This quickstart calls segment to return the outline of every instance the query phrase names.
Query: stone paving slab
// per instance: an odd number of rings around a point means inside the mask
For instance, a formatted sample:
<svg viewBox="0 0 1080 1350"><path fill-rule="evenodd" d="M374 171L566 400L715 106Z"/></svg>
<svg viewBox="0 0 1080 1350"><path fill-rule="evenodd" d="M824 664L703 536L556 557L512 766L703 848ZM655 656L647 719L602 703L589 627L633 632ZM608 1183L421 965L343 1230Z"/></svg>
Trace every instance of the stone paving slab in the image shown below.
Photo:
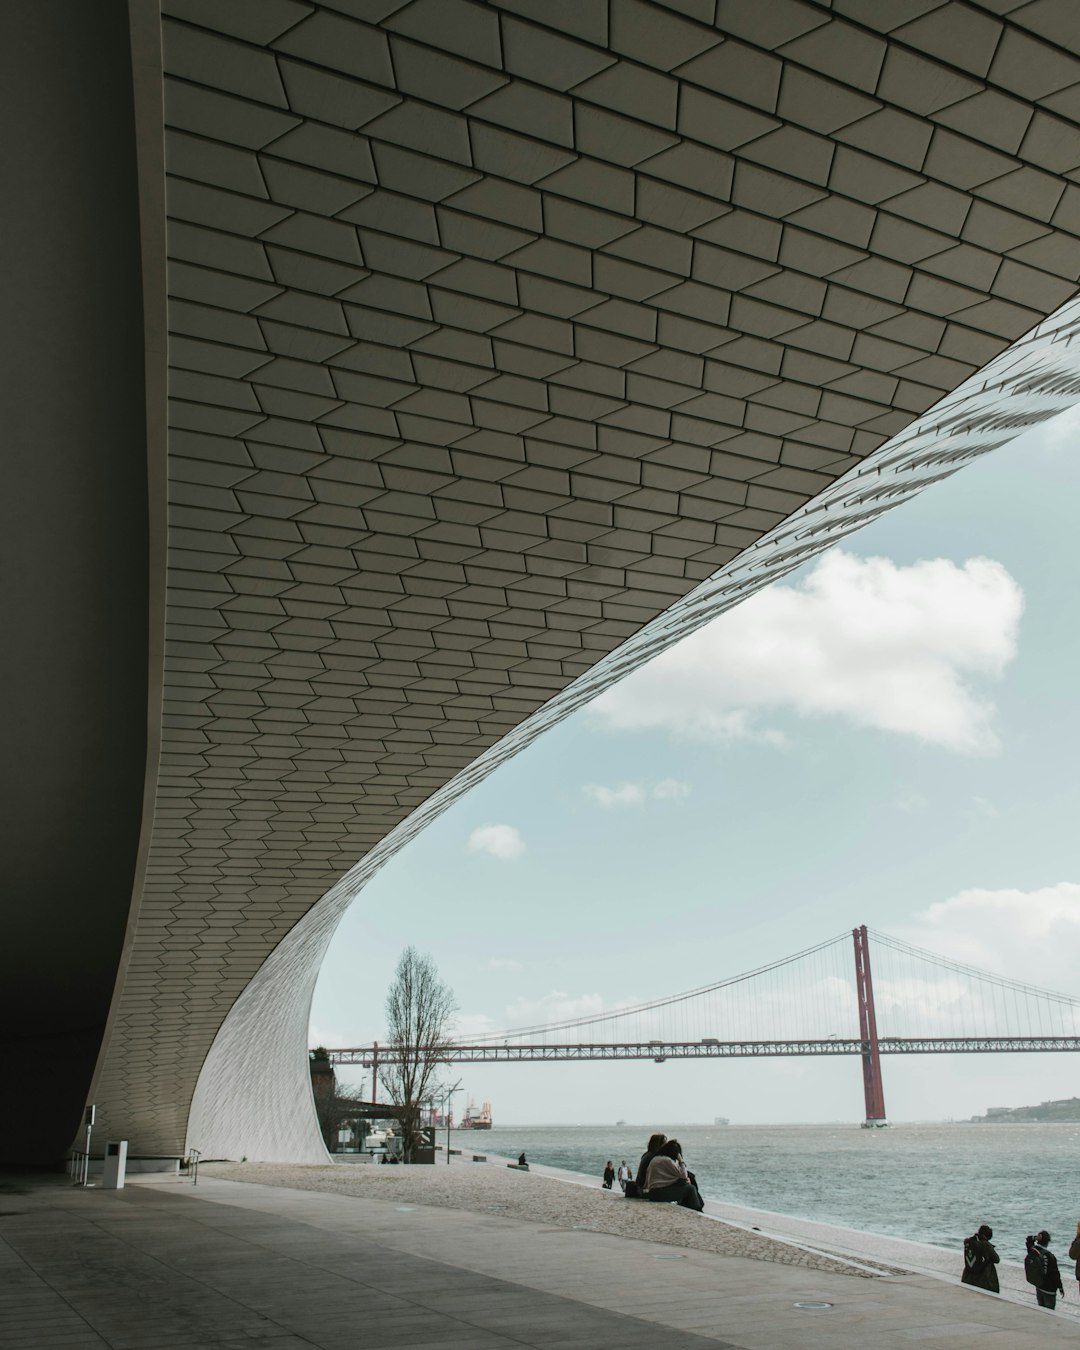
<svg viewBox="0 0 1080 1350"><path fill-rule="evenodd" d="M208 1179L195 1189L174 1179L140 1183L118 1192L72 1188L65 1177L11 1184L0 1207L0 1346L17 1350L74 1346L113 1350L398 1350L521 1350L852 1350L922 1350L1025 1350L1036 1337L1042 1350L1076 1349L1076 1327L1060 1317L918 1275L872 1279L663 1245L590 1231L449 1209ZM814 1299L833 1304L820 1312L793 1306Z"/></svg>
<svg viewBox="0 0 1080 1350"><path fill-rule="evenodd" d="M488 1273L464 1271L362 1234L307 1224L303 1218L210 1203L206 1190L131 1186L120 1192L75 1188L65 1178L7 1181L5 1210L0 1215L0 1344L7 1350L95 1347L105 1350L369 1350L519 1350L523 1346L546 1350L644 1350L655 1345L656 1326L629 1315L506 1281ZM716 1338L675 1330L664 1341L673 1350L716 1350Z"/></svg>
<svg viewBox="0 0 1080 1350"><path fill-rule="evenodd" d="M864 1350L870 1340L877 1350L910 1350L913 1345L944 1350L1028 1350L1033 1337L1044 1347L1076 1347L1076 1328L1065 1318L922 1274L873 1278L668 1246L591 1231L419 1205L402 1206L388 1201L216 1181L199 1191L231 1212L237 1207L286 1215L332 1232L363 1232L384 1247L432 1257L461 1272L496 1273L501 1279L629 1315L654 1327L649 1345L665 1350L676 1329L746 1350ZM828 1301L834 1307L818 1312L794 1308L795 1302Z"/></svg>

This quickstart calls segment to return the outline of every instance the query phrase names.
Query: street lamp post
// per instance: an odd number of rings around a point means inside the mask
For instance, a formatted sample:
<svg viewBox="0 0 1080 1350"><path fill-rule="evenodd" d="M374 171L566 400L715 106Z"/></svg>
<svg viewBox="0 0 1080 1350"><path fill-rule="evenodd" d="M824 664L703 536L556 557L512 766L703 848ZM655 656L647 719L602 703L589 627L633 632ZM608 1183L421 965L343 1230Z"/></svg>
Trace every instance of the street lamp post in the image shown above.
<svg viewBox="0 0 1080 1350"><path fill-rule="evenodd" d="M444 1110L445 1114L447 1136L446 1147L447 1163L450 1164L450 1131L451 1109L452 1097L461 1087L460 1080L452 1086L446 1089Z"/></svg>

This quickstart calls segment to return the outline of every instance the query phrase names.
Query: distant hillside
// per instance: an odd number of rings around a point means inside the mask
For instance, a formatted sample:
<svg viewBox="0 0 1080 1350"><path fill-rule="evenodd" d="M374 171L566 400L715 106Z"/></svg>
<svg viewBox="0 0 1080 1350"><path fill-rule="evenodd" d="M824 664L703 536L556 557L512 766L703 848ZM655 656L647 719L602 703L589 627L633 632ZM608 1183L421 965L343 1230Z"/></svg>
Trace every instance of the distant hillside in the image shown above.
<svg viewBox="0 0 1080 1350"><path fill-rule="evenodd" d="M1058 1122L1063 1123L1080 1123L1080 1097L1044 1102L1036 1106L1010 1107L990 1107L985 1116L975 1116L971 1118L972 1123Z"/></svg>

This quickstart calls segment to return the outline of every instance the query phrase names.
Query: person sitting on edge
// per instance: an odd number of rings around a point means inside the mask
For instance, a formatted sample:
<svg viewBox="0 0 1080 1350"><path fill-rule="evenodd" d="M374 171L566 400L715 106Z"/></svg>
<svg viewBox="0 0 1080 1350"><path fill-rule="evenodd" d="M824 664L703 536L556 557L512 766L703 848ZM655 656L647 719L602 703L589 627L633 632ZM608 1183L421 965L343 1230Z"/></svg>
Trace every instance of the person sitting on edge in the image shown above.
<svg viewBox="0 0 1080 1350"><path fill-rule="evenodd" d="M648 1200L663 1203L675 1203L700 1212L704 1207L704 1202L695 1185L690 1179L681 1154L681 1147L677 1139L669 1139L649 1164L646 1176L645 1195Z"/></svg>
<svg viewBox="0 0 1080 1350"><path fill-rule="evenodd" d="M998 1276L995 1266L1001 1260L991 1241L993 1232L989 1225L982 1224L976 1233L964 1240L964 1269L961 1277L961 1281L994 1293L1000 1293Z"/></svg>
<svg viewBox="0 0 1080 1350"><path fill-rule="evenodd" d="M1051 1310L1055 1308L1058 1293L1064 1293L1056 1258L1049 1248L1051 1237L1047 1230L1041 1230L1033 1237L1029 1235L1026 1239L1027 1252L1024 1263L1025 1275L1027 1282L1035 1286L1038 1306Z"/></svg>
<svg viewBox="0 0 1080 1350"><path fill-rule="evenodd" d="M645 1152L641 1155L635 1180L636 1188L639 1195L643 1192L648 1167L666 1141L666 1135L658 1132L651 1135L647 1143Z"/></svg>
<svg viewBox="0 0 1080 1350"><path fill-rule="evenodd" d="M517 1165L520 1167L525 1167L528 1165L526 1160L526 1156L523 1150L519 1155Z"/></svg>
<svg viewBox="0 0 1080 1350"><path fill-rule="evenodd" d="M1076 1264L1074 1275L1080 1285L1080 1221L1077 1224L1077 1232L1070 1246L1068 1253L1069 1260L1075 1260Z"/></svg>

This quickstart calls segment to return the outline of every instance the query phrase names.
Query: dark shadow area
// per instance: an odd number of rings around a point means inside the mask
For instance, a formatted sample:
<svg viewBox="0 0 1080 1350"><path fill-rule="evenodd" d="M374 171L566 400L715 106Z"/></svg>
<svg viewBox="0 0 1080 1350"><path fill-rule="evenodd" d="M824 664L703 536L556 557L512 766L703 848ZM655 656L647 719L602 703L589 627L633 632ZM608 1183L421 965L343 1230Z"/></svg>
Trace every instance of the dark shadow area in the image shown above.
<svg viewBox="0 0 1080 1350"><path fill-rule="evenodd" d="M5 101L3 255L7 264L0 368L3 383L2 600L4 658L0 679L3 930L0 945L0 1075L7 1105L0 1115L0 1160L49 1165L61 1159L76 1130L107 1018L129 911L140 829L146 751L148 546L143 330L133 91L125 0L19 0L5 7L0 83Z"/></svg>

